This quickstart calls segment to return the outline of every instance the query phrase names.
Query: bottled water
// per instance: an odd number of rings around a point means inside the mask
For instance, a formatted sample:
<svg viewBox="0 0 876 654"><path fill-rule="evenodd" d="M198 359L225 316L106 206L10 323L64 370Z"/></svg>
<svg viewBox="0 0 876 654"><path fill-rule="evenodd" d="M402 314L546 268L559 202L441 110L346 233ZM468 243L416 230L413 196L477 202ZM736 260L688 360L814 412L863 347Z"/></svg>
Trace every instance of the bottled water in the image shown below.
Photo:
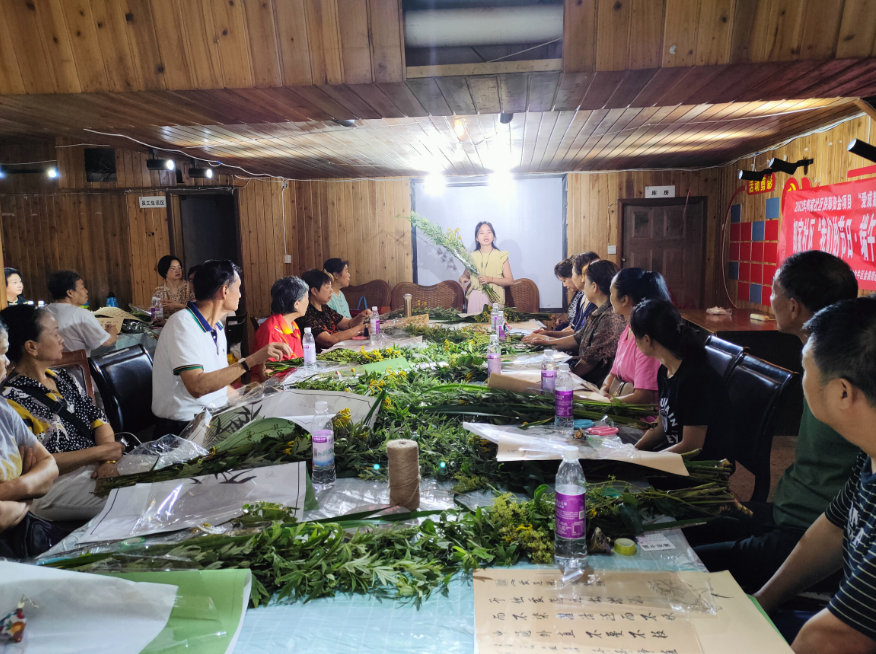
<svg viewBox="0 0 876 654"><path fill-rule="evenodd" d="M372 313L370 319L370 323L369 327L370 331L370 340L374 343L378 343L380 335L380 321L377 307L372 307Z"/></svg>
<svg viewBox="0 0 876 654"><path fill-rule="evenodd" d="M497 325L499 313L499 304L495 302L492 306L490 326L490 332L494 333L498 333L498 325Z"/></svg>
<svg viewBox="0 0 876 654"><path fill-rule="evenodd" d="M490 342L487 351L487 360L488 374L496 373L501 374L502 367L501 358L501 347L499 341L498 335L494 333L490 337Z"/></svg>
<svg viewBox="0 0 876 654"><path fill-rule="evenodd" d="M163 308L159 294L152 297L151 306L150 310L152 321L160 320L164 319Z"/></svg>
<svg viewBox="0 0 876 654"><path fill-rule="evenodd" d="M576 446L563 447L563 459L558 471L556 481L555 519L556 523L554 560L556 565L562 569L579 569L585 567L587 554L586 535L586 496L585 477L578 459L578 450Z"/></svg>
<svg viewBox="0 0 876 654"><path fill-rule="evenodd" d="M571 438L573 434L574 423L573 408L573 382L568 364L564 363L559 365L555 388L555 427L559 430L567 433L565 435Z"/></svg>
<svg viewBox="0 0 876 654"><path fill-rule="evenodd" d="M506 334L507 326L505 320L504 312L502 309L498 309L497 321L496 323L497 327L497 331L500 341L506 341Z"/></svg>
<svg viewBox="0 0 876 654"><path fill-rule="evenodd" d="M304 364L304 368L316 368L316 347L311 327L305 327L302 341Z"/></svg>
<svg viewBox="0 0 876 654"><path fill-rule="evenodd" d="M312 433L312 449L313 453L312 480L315 490L324 490L334 486L336 479L336 475L334 459L334 440L332 418L328 414L328 406L326 401L317 401L315 405L316 415L314 419L314 429Z"/></svg>
<svg viewBox="0 0 876 654"><path fill-rule="evenodd" d="M554 395L556 388L556 380L557 374L556 367L556 363L554 359L554 350L549 348L543 351L543 359L541 367L541 386L543 395Z"/></svg>

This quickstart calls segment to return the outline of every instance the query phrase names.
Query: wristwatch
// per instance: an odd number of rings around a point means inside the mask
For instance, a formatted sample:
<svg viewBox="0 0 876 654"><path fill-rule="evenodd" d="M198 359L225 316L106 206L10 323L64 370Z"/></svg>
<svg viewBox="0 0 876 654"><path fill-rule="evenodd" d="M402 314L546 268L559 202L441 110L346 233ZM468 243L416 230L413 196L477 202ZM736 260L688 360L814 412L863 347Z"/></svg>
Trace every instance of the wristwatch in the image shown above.
<svg viewBox="0 0 876 654"><path fill-rule="evenodd" d="M250 366L247 364L246 359L242 359L238 361L242 366L244 368L245 372L250 372Z"/></svg>

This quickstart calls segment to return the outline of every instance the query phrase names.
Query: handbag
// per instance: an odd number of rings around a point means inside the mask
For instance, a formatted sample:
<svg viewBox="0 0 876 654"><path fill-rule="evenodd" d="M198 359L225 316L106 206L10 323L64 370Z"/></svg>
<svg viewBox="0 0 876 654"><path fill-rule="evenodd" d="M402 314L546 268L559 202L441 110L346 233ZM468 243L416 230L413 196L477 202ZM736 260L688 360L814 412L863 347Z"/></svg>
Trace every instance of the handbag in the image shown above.
<svg viewBox="0 0 876 654"><path fill-rule="evenodd" d="M0 533L0 552L6 549L11 550L13 557L19 559L29 559L37 556L49 550L66 537L68 532L52 523L36 516L28 512L18 524Z"/></svg>
<svg viewBox="0 0 876 654"><path fill-rule="evenodd" d="M92 431L90 427L80 418L69 411L66 407L66 403L60 400L55 400L50 397L48 393L32 387L15 387L16 390L23 392L35 399L52 413L59 416L77 429L82 437L87 438L93 438Z"/></svg>

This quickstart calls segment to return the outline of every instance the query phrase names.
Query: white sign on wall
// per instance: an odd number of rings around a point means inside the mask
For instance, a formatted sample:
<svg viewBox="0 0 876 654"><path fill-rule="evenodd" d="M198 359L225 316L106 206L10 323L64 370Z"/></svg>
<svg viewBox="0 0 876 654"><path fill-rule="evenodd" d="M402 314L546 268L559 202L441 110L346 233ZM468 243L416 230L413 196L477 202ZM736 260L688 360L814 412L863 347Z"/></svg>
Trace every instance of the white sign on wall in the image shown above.
<svg viewBox="0 0 876 654"><path fill-rule="evenodd" d="M140 208L166 208L166 196L150 196L146 197L142 196L139 199L139 204Z"/></svg>
<svg viewBox="0 0 876 654"><path fill-rule="evenodd" d="M674 198L676 194L674 185L669 186L645 186L645 198Z"/></svg>

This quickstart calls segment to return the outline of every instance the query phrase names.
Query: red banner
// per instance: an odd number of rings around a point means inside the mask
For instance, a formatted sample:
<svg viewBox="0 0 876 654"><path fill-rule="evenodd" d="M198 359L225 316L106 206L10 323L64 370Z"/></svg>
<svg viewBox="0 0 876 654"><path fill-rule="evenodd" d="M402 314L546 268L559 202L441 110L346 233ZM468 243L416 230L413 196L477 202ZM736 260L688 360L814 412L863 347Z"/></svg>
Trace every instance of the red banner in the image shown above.
<svg viewBox="0 0 876 654"><path fill-rule="evenodd" d="M876 178L823 186L814 187L787 192L783 199L782 225L779 242L779 262L794 253L807 250L818 249L840 257L850 265L856 275L860 288L876 291Z"/></svg>
<svg viewBox="0 0 876 654"><path fill-rule="evenodd" d="M769 176L759 181L748 181L746 190L748 195L753 195L773 192L775 190L776 182L776 177L774 173Z"/></svg>

